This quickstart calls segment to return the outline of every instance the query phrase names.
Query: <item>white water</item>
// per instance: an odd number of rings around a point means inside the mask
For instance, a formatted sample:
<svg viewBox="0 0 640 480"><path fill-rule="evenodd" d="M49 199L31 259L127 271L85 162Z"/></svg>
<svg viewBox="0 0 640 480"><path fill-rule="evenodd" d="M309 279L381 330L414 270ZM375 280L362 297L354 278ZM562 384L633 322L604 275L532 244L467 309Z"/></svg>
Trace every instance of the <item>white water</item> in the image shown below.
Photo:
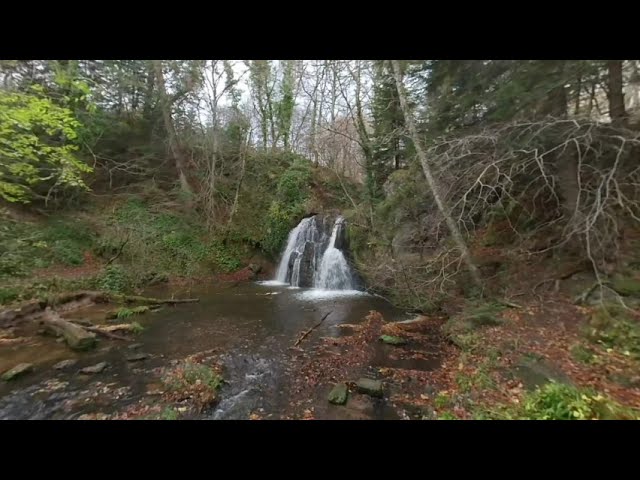
<svg viewBox="0 0 640 480"><path fill-rule="evenodd" d="M353 290L352 278L349 266L343 254L339 249L335 248L335 243L338 231L343 222L343 218L339 217L335 222L329 244L323 255L315 284L317 288L328 290Z"/></svg>
<svg viewBox="0 0 640 480"><path fill-rule="evenodd" d="M314 216L304 219L290 232L285 249L277 269L275 279L269 284L274 285L289 285L294 288L302 286L311 286L315 289L331 291L355 291L355 285L352 273L347 261L342 251L335 247L337 237L344 225L344 219L340 217L335 221L330 239L326 235ZM305 280L301 281L302 269L306 273ZM306 259L303 268L303 252ZM312 250L309 258L309 251L304 248ZM312 270L311 279L308 271ZM295 258L292 263L292 255Z"/></svg>
<svg viewBox="0 0 640 480"><path fill-rule="evenodd" d="M306 241L311 241L314 239L315 225L315 217L310 217L302 220L289 234L286 247L278 267L275 280L279 282L285 283L287 279L288 267L289 261L293 253L301 254ZM293 271L292 276L296 273L300 273L295 270ZM291 284L295 286L298 284Z"/></svg>

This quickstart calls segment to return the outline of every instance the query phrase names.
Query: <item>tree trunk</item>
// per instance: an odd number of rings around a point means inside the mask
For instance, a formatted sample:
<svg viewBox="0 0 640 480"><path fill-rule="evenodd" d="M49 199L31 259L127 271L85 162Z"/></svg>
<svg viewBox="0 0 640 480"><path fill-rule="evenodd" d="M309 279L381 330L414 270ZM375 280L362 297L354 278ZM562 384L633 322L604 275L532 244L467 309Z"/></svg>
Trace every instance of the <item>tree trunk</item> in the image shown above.
<svg viewBox="0 0 640 480"><path fill-rule="evenodd" d="M627 122L627 117L625 109L623 88L622 67L622 60L610 60L607 62L608 70L608 87L609 113L611 120L613 126L626 126Z"/></svg>
<svg viewBox="0 0 640 480"><path fill-rule="evenodd" d="M192 190L188 182L186 174L186 168L185 161L172 119L171 114L171 106L168 97L163 73L161 60L154 60L153 63L160 99L165 127L168 136L169 146L174 159L182 190L186 193L192 194Z"/></svg>
<svg viewBox="0 0 640 480"><path fill-rule="evenodd" d="M424 174L437 206L444 218L447 225L467 267L473 282L482 292L482 285L477 268L473 262L467 247L454 219L453 219L445 202L441 196L439 186L434 178L424 150L421 143L413 118L409 109L403 84L401 70L397 60L392 60L391 62L398 95L405 122L419 158Z"/></svg>
<svg viewBox="0 0 640 480"><path fill-rule="evenodd" d="M575 116L578 116L580 112L580 98L582 87L582 75L583 74L579 73L577 79L576 87L575 102L575 108L574 112Z"/></svg>

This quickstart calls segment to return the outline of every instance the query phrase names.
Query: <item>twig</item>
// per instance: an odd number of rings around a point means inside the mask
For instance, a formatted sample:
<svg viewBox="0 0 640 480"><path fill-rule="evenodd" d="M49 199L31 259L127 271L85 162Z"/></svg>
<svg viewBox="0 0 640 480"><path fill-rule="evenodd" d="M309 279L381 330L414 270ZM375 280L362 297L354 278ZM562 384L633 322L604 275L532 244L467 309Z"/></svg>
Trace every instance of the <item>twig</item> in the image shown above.
<svg viewBox="0 0 640 480"><path fill-rule="evenodd" d="M324 315L318 324L315 325L301 335L294 345L294 347L297 347L303 339L307 337L310 333L321 325L324 321L332 312L333 311L330 311Z"/></svg>
<svg viewBox="0 0 640 480"><path fill-rule="evenodd" d="M124 248L129 241L130 237L131 236L127 236L126 240L122 243L118 251L112 258L107 261L106 266L108 266L120 256Z"/></svg>

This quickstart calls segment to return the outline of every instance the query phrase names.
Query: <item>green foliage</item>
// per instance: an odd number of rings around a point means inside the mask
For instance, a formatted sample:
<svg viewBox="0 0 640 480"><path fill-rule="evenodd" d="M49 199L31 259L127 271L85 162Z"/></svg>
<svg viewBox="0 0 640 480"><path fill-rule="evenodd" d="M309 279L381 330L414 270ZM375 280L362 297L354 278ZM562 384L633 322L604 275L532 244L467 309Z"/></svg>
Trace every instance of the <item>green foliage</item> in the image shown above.
<svg viewBox="0 0 640 480"><path fill-rule="evenodd" d="M607 305L598 309L593 315L586 333L588 338L595 343L599 344L606 348L614 349L625 355L640 359L640 324L628 318L627 313L623 308L616 305Z"/></svg>
<svg viewBox="0 0 640 480"><path fill-rule="evenodd" d="M312 173L309 161L296 157L290 167L283 173L278 182L276 199L272 202L267 215L265 237L261 243L265 251L275 257L281 250L290 230L294 224L304 212L305 203L310 193L309 184Z"/></svg>
<svg viewBox="0 0 640 480"><path fill-rule="evenodd" d="M132 308L122 307L117 310L116 314L116 318L121 319L125 319L130 317L136 315L142 314L148 312L150 308L149 306L139 306Z"/></svg>
<svg viewBox="0 0 640 480"><path fill-rule="evenodd" d="M91 249L94 239L93 235L87 225L81 222L64 218L55 219L42 224L26 222L16 222L11 219L0 219L0 277L17 277L24 276L30 273L32 269L46 267L56 263L73 266L82 264L84 260L84 253Z"/></svg>
<svg viewBox="0 0 640 480"><path fill-rule="evenodd" d="M162 420L177 420L179 416L177 410L169 406L166 406L160 414L159 419Z"/></svg>
<svg viewBox="0 0 640 480"><path fill-rule="evenodd" d="M215 240L209 245L209 252L217 271L225 273L232 272L237 270L243 265L240 259L241 254L237 245L229 243L225 245L225 243Z"/></svg>
<svg viewBox="0 0 640 480"><path fill-rule="evenodd" d="M618 277L612 281L612 288L617 292L622 295L627 296L640 296L640 280L632 278Z"/></svg>
<svg viewBox="0 0 640 480"><path fill-rule="evenodd" d="M10 202L28 203L36 196L48 195L54 189L66 188L87 189L81 175L92 171L91 167L76 158L74 152L79 148L73 143L77 138L80 125L69 109L57 105L43 95L42 87L34 85L29 93L11 92L0 90L0 198Z"/></svg>
<svg viewBox="0 0 640 480"><path fill-rule="evenodd" d="M640 412L623 406L589 389L580 389L573 386L551 382L527 394L521 403L517 405L503 406L486 413L486 418L495 419L542 420L608 420L623 419L627 420L640 419Z"/></svg>
<svg viewBox="0 0 640 480"><path fill-rule="evenodd" d="M105 232L101 242L103 251L108 255L113 251L114 247L122 244L122 237L129 238L120 260L130 262L138 270L147 272L151 269L180 274L189 275L201 273L208 267L225 269L232 268L240 263L239 259L216 239L209 236L202 225L194 217L174 213L153 211L148 204L140 200L130 200L115 210L110 227Z"/></svg>
<svg viewBox="0 0 640 480"><path fill-rule="evenodd" d="M576 344L571 347L571 354L573 358L583 363L588 364L593 363L595 355L593 351L581 344Z"/></svg>
<svg viewBox="0 0 640 480"><path fill-rule="evenodd" d="M16 300L20 297L20 291L15 287L0 287L0 304L7 304L12 302Z"/></svg>
<svg viewBox="0 0 640 480"><path fill-rule="evenodd" d="M133 333L137 334L143 332L145 328L142 325L136 321L135 321L131 323L132 331Z"/></svg>
<svg viewBox="0 0 640 480"><path fill-rule="evenodd" d="M129 275L122 266L113 264L108 266L107 266L98 282L99 289L115 293L125 293L132 287L132 281Z"/></svg>

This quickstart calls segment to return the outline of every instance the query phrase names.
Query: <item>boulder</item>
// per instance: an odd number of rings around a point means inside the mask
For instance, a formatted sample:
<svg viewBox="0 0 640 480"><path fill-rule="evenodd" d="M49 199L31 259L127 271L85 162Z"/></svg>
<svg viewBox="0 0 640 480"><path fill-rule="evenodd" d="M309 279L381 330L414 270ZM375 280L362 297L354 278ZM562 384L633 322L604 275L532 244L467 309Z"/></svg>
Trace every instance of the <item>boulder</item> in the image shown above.
<svg viewBox="0 0 640 480"><path fill-rule="evenodd" d="M375 397L383 397L383 385L381 381L367 378L360 378L356 383L358 393L363 393Z"/></svg>
<svg viewBox="0 0 640 480"><path fill-rule="evenodd" d="M126 357L127 361L132 362L144 360L150 357L150 355L149 354L140 352L141 353L135 353L130 355Z"/></svg>
<svg viewBox="0 0 640 480"><path fill-rule="evenodd" d="M570 379L562 372L550 365L542 359L527 357L522 357L510 370L512 376L520 380L526 390L534 390L538 387L542 386L553 381L560 383L571 384Z"/></svg>
<svg viewBox="0 0 640 480"><path fill-rule="evenodd" d="M313 242L306 242L301 255L299 278L299 287L305 288L309 288L313 286L313 283L315 271L314 267L315 245Z"/></svg>
<svg viewBox="0 0 640 480"><path fill-rule="evenodd" d="M75 359L67 359L69 360L64 360L59 362L55 364L52 368L56 370L63 370L70 367L74 366L77 362L77 360Z"/></svg>
<svg viewBox="0 0 640 480"><path fill-rule="evenodd" d="M2 374L2 380L6 381L10 381L15 379L33 370L33 364L29 363L20 363L9 370Z"/></svg>
<svg viewBox="0 0 640 480"><path fill-rule="evenodd" d="M348 389L346 383L340 383L335 385L331 391L328 396L328 401L333 404L338 405L343 405L346 403L348 396Z"/></svg>
<svg viewBox="0 0 640 480"><path fill-rule="evenodd" d="M95 374L100 373L108 366L108 362L101 362L92 366L86 367L80 370L80 373L87 374Z"/></svg>
<svg viewBox="0 0 640 480"><path fill-rule="evenodd" d="M253 273L256 274L260 273L262 269L262 266L258 264L252 263L248 265L249 270Z"/></svg>

